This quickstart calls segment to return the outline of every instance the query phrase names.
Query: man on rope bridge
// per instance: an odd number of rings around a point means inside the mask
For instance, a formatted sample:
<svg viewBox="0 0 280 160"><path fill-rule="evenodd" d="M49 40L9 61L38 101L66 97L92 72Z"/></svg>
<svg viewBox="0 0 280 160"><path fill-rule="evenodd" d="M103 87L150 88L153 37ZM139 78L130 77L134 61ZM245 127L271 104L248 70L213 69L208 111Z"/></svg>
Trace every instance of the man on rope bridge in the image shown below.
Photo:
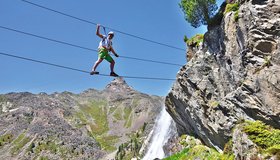
<svg viewBox="0 0 280 160"><path fill-rule="evenodd" d="M93 67L91 72L90 73L91 75L98 74L100 73L96 71L96 69L101 62L105 59L106 60L110 63L110 69L111 71L110 76L118 77L118 75L114 72L114 68L115 62L111 56L110 56L109 52L111 52L117 57L119 57L117 53L115 51L112 46L112 40L114 36L114 34L111 30L108 34L108 36L100 34L99 29L100 31L100 24L97 24L97 26L96 35L100 37L102 39L99 44L98 51L98 59L95 63Z"/></svg>

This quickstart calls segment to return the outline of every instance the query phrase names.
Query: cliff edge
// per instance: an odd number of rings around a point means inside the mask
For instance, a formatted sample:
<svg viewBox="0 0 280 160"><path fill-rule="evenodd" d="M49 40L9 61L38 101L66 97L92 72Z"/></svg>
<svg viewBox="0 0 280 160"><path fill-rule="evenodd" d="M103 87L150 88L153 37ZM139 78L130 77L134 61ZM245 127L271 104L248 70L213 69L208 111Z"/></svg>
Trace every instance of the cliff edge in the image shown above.
<svg viewBox="0 0 280 160"><path fill-rule="evenodd" d="M189 63L181 68L177 75L177 79L166 99L166 109L172 117L176 123L179 135L186 134L192 135L201 140L205 144L210 147L214 147L219 150L223 149L232 136L232 130L240 121L247 120L259 120L278 129L280 128L280 22L280 0L236 0L240 8L236 11L230 11L224 14L221 24L215 26L209 27L207 32L205 33L203 43L196 46L189 46L188 51Z"/></svg>

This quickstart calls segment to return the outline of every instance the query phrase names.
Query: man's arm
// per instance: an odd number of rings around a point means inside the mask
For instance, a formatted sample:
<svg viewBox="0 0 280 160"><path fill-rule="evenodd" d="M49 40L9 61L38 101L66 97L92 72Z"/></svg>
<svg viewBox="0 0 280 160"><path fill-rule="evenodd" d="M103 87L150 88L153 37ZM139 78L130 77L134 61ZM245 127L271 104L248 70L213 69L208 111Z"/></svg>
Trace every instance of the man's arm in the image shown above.
<svg viewBox="0 0 280 160"><path fill-rule="evenodd" d="M97 24L96 35L103 39L103 35L102 34L101 35L99 31L100 29L100 24Z"/></svg>
<svg viewBox="0 0 280 160"><path fill-rule="evenodd" d="M116 57L120 57L119 56L115 51L112 46L110 49L110 50Z"/></svg>

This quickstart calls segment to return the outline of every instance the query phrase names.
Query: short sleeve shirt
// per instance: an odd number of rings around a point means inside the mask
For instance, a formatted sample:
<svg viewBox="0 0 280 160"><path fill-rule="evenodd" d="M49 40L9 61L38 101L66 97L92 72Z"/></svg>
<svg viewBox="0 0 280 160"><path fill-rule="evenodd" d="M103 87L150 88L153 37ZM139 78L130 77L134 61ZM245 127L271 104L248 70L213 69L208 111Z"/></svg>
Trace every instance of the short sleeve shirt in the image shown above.
<svg viewBox="0 0 280 160"><path fill-rule="evenodd" d="M101 40L99 44L99 48L103 47L107 49L108 51L110 49L112 45L112 41L107 37L104 35L103 34L103 39Z"/></svg>

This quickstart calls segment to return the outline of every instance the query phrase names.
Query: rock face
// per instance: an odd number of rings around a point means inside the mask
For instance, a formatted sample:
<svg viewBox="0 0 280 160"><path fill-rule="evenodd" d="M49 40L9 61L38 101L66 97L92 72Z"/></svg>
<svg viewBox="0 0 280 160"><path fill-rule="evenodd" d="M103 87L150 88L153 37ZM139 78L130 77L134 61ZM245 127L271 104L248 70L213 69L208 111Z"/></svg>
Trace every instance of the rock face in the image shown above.
<svg viewBox="0 0 280 160"><path fill-rule="evenodd" d="M202 45L199 49L191 49L196 51L188 64L182 67L178 73L177 80L173 86L171 91L166 98L166 109L173 118L176 123L179 135L186 134L192 135L202 140L204 144L215 148L219 150L224 148L225 145L232 136L232 128L241 120L259 120L276 128L280 129L280 0L239 0L240 5L238 13L238 20L234 19L234 12L225 13L221 25L211 28L204 36L204 41Z"/></svg>
<svg viewBox="0 0 280 160"><path fill-rule="evenodd" d="M131 87L127 85L123 79L117 78L108 85L103 91L99 91L92 89L87 90L79 94L75 94L68 92L56 93L49 95L42 93L38 94L24 93L11 93L0 96L0 159L35 159L39 158L58 159L100 159L107 154L116 150L119 145L129 140L129 136L144 125L147 133L151 130L156 116L163 106L163 98L155 96L151 96L138 92Z"/></svg>

